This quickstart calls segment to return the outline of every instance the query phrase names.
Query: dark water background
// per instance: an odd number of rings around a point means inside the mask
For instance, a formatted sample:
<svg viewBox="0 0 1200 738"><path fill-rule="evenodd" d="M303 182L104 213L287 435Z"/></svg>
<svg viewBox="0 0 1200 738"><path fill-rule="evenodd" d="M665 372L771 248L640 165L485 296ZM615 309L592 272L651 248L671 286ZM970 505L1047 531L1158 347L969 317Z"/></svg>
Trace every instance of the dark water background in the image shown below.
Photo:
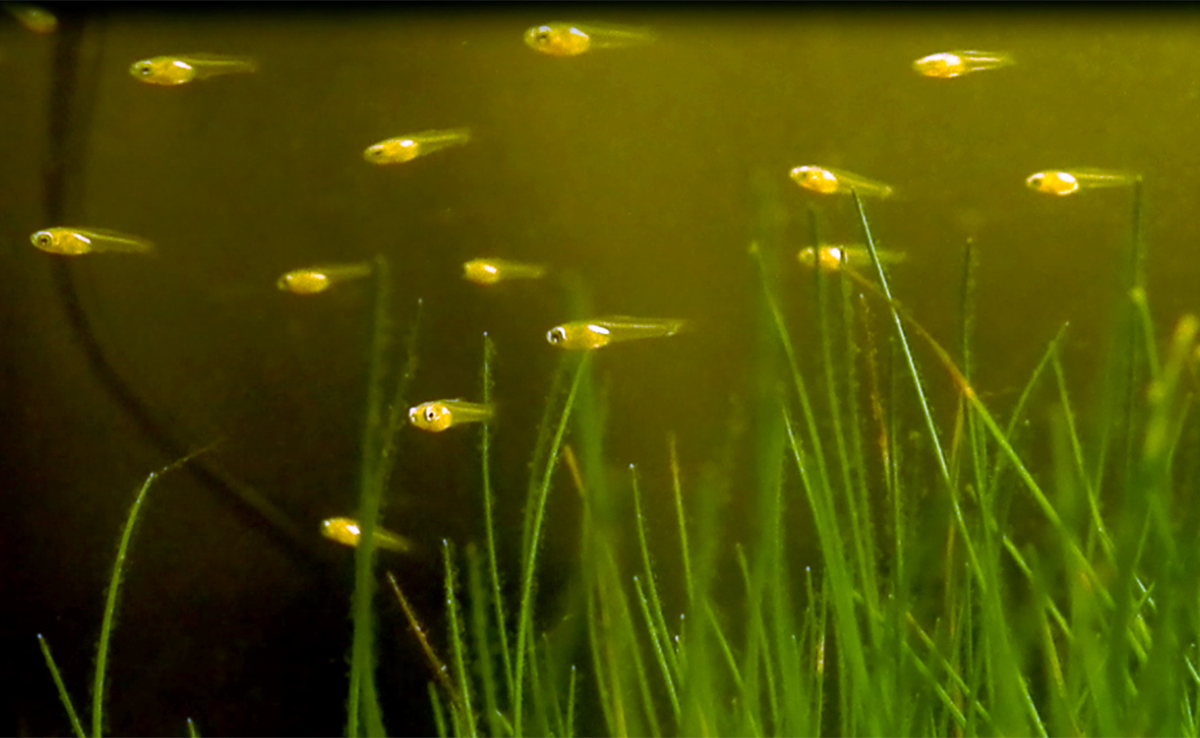
<svg viewBox="0 0 1200 738"><path fill-rule="evenodd" d="M176 471L151 491L134 543L110 664L109 728L117 734L181 734L190 715L207 734L332 734L344 726L351 554L319 538L319 520L354 513L370 290L358 284L309 300L277 292L273 281L289 268L387 255L393 268L396 323L407 326L419 297L426 307L413 400L477 395L483 330L498 344L495 473L501 534L513 563L529 457L558 352L543 339L547 328L571 317L554 283L516 283L486 290L460 279L461 262L482 255L541 262L583 273L595 312L693 318L699 330L677 339L605 350L597 366L609 389L608 457L615 470L636 462L645 476L652 522L671 525L666 434L676 431L685 477L720 448L733 395L747 385L758 287L745 249L767 200L788 254L806 245L810 203L829 242L860 241L852 204L803 192L785 177L799 163L841 167L894 185L900 198L868 205L882 246L909 254L893 272L895 294L946 345L955 340L962 245L969 236L979 248L976 387L1006 413L1049 339L1070 320L1064 363L1086 418L1131 227L1128 191L1098 191L1056 201L1025 189L1023 178L1040 169L1090 165L1144 175L1151 303L1161 327L1197 306L1200 172L1200 15L1194 8L759 8L639 7L431 9L323 6L57 9L65 28L81 23L77 88L55 121L55 36L38 36L0 16L0 384L4 514L0 516L0 733L50 734L70 731L34 638L46 635L79 708L88 703L95 641L117 538L138 483L172 458L98 373L67 307L72 299L118 378L183 451L221 439L205 464L259 492L303 533L298 541L263 521L210 475ZM385 525L422 543L424 556L385 559L440 635L439 540L478 541L481 529L475 433L425 434L406 428ZM391 732L428 733L427 669L393 605L380 605L382 685ZM556 19L652 25L656 45L552 60L522 43L525 28ZM201 51L255 56L262 71L166 89L138 83L126 70L138 58ZM141 235L159 244L158 256L62 259L33 249L28 234L53 224L104 227ZM471 126L473 143L395 168L372 167L360 155L369 143L422 129ZM1017 66L949 81L922 79L909 68L916 57L956 48L1009 51ZM810 278L797 267L783 274L801 351L811 348ZM67 141L62 222L49 222L46 168L55 124ZM555 498L546 555L552 566L573 552L577 511ZM943 428L951 424L953 388L926 354ZM729 503L730 542L753 535L754 525L736 495Z"/></svg>

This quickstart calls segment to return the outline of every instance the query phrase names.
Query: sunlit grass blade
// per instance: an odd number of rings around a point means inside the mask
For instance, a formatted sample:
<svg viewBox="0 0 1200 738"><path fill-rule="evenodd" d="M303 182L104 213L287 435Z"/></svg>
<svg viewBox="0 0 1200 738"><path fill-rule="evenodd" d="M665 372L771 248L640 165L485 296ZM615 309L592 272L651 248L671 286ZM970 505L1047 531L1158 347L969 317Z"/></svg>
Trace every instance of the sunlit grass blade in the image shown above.
<svg viewBox="0 0 1200 738"><path fill-rule="evenodd" d="M684 574L685 589L689 605L694 608L695 592L693 581L691 559L689 552L687 529L682 496L681 477L677 454L676 439L675 435L671 432L668 443L669 447L674 497L678 521L681 553L681 558Z"/></svg>
<svg viewBox="0 0 1200 738"><path fill-rule="evenodd" d="M645 589L649 596L649 613L652 618L648 624L652 629L653 640L661 652L660 656L665 658L664 665L667 682L675 708L675 718L679 718L678 704L675 693L674 682L679 676L679 666L675 651L671 646L671 637L666 625L658 592L647 540L637 473L634 466L630 465L631 482L634 495L635 516L646 584Z"/></svg>
<svg viewBox="0 0 1200 738"><path fill-rule="evenodd" d="M59 694L62 703L68 715L77 738L84 738L83 729L56 664L52 656L48 645L40 632L37 636L39 645Z"/></svg>
<svg viewBox="0 0 1200 738"><path fill-rule="evenodd" d="M414 635L417 639L437 681L445 690L452 703L457 704L461 701L456 687L451 680L449 670L433 648L429 641L426 633L409 602L403 593L394 575L389 571L386 576Z"/></svg>

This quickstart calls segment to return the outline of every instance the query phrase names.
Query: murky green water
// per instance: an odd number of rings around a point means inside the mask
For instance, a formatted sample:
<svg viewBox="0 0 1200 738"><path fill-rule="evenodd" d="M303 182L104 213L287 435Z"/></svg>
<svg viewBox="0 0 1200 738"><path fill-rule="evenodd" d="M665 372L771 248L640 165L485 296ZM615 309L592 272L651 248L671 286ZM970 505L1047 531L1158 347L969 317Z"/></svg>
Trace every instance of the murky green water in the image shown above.
<svg viewBox="0 0 1200 738"><path fill-rule="evenodd" d="M853 204L801 191L786 175L797 164L819 164L865 174L894 186L897 197L868 205L880 243L909 257L892 270L894 292L938 339L954 343L963 244L970 237L978 249L976 388L997 408L1008 408L1054 332L1070 321L1064 361L1087 403L1131 229L1129 192L1115 189L1055 200L1030 191L1022 180L1039 169L1084 166L1139 172L1144 178L1151 303L1164 324L1196 306L1193 199L1200 186L1194 137L1200 118L1200 17L1191 9L880 11L596 8L580 18L653 27L655 44L554 60L524 45L523 30L561 15L549 7L417 14L400 7L319 8L121 11L74 16L62 7L58 35L40 36L0 17L0 246L5 272L1 314L7 506L1 538L4 672L22 674L0 732L48 735L68 727L32 640L37 631L51 639L70 688L83 697L111 554L135 485L167 455L219 440L202 473L174 475L146 505L113 649L111 727L115 733L173 734L192 716L207 734L335 733L343 729L350 555L319 538L320 519L354 512L371 290L357 283L308 300L277 291L274 280L289 268L388 257L399 330L425 305L413 400L477 395L483 331L497 343L495 473L501 533L519 531L528 460L559 351L544 340L547 329L574 316L553 279L483 288L460 279L462 262L483 255L537 262L581 274L595 313L690 318L697 330L672 339L604 350L596 364L608 398L607 454L614 473L634 462L645 474L650 518L669 521L667 435L676 432L684 475L718 452L733 403L750 385L758 285L746 247L765 228L789 256L807 243L810 206L828 242L860 241ZM385 525L425 545L425 555L386 559L432 622L439 622L437 543L479 540L476 438L471 432L430 435L407 429ZM393 608L382 613L382 689L413 699L388 725L395 733L429 732L426 667ZM254 56L261 71L170 88L142 85L127 70L138 58L199 51ZM28 234L50 225L93 225L138 234L158 244L157 255L63 259L33 249ZM408 132L470 126L471 144L396 167L374 167L361 158L366 145ZM1017 65L954 80L922 79L910 67L923 54L966 48L1007 51ZM571 555L578 515L567 488L550 510L547 559ZM812 279L791 259L781 281L798 324L806 320ZM297 539L241 503L227 481L257 490L301 536ZM736 497L728 502L731 541L753 535L753 522ZM952 424L954 388L939 375L933 400L945 428ZM52 185L54 152L63 151L61 193Z"/></svg>

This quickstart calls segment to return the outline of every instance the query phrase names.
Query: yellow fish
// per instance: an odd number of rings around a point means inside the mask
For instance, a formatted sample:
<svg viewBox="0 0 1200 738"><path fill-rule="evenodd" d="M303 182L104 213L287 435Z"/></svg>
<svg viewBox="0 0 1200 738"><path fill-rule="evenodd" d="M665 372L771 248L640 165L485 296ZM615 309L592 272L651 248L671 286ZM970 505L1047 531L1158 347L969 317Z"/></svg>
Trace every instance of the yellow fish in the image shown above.
<svg viewBox="0 0 1200 738"><path fill-rule="evenodd" d="M566 57L575 56L594 49L620 48L647 44L653 42L654 34L647 29L607 25L584 25L562 22L552 22L528 29L525 34L525 43L531 48L546 55L554 57Z"/></svg>
<svg viewBox="0 0 1200 738"><path fill-rule="evenodd" d="M477 259L464 263L464 279L468 280L481 285L488 285L511 279L537 279L543 277L547 271L545 266L491 258Z"/></svg>
<svg viewBox="0 0 1200 738"><path fill-rule="evenodd" d="M27 30L41 34L53 33L57 28L57 19L52 13L40 7L31 4L21 3L4 3L4 8L20 22Z"/></svg>
<svg viewBox="0 0 1200 738"><path fill-rule="evenodd" d="M854 189L860 196L885 198L893 195L893 189L889 186L846 171L835 170L813 165L794 167L790 172L790 177L801 187L822 194L849 194Z"/></svg>
<svg viewBox="0 0 1200 738"><path fill-rule="evenodd" d="M424 403L410 408L409 413L410 423L420 429L432 432L440 432L455 425L466 423L488 421L494 416L493 406L468 402L461 400L438 400Z"/></svg>
<svg viewBox="0 0 1200 738"><path fill-rule="evenodd" d="M353 264L320 266L290 271L279 277L276 284L279 289L299 295L308 295L320 293L339 283L366 277L370 275L372 267L368 261Z"/></svg>
<svg viewBox="0 0 1200 738"><path fill-rule="evenodd" d="M251 58L212 54L199 53L175 56L161 56L135 62L130 66L130 74L145 83L166 86L175 86L220 75L257 72L258 68L257 62Z"/></svg>
<svg viewBox="0 0 1200 738"><path fill-rule="evenodd" d="M360 539L360 528L358 523L351 518L336 517L322 521L322 532L324 536L334 541L350 547L356 547ZM378 527L374 533L374 542L377 547L399 552L405 552L410 550L414 547L409 540L399 535Z"/></svg>
<svg viewBox="0 0 1200 738"><path fill-rule="evenodd" d="M561 348L576 350L593 350L615 342L637 339L670 336L677 334L688 327L688 321L676 319L658 319L623 316L611 316L588 321L578 321L554 327L547 333L547 340L552 344Z"/></svg>
<svg viewBox="0 0 1200 738"><path fill-rule="evenodd" d="M799 261L804 265L811 268L818 264L824 271L833 271L841 268L843 257L849 268L858 270L870 267L872 263L869 250L863 246L855 245L827 245L820 247L819 252L812 247L808 247L800 251L798 255ZM875 249L879 259L886 264L902 262L906 257L904 253Z"/></svg>
<svg viewBox="0 0 1200 738"><path fill-rule="evenodd" d="M974 72L995 69L1009 66L1015 63L1011 56L1003 52L967 51L952 51L928 55L913 62L913 69L923 76L940 79L950 79Z"/></svg>
<svg viewBox="0 0 1200 738"><path fill-rule="evenodd" d="M149 253L154 249L152 242L142 238L104 229L90 229L59 227L54 227L32 233L31 240L34 246L46 252L65 255L79 255L91 253L111 252Z"/></svg>
<svg viewBox="0 0 1200 738"><path fill-rule="evenodd" d="M1035 191L1058 196L1070 195L1081 189L1089 188L1129 186L1137 179L1136 175L1122 172L1096 169L1073 169L1068 171L1053 171L1037 172L1026 179L1027 186Z"/></svg>
<svg viewBox="0 0 1200 738"><path fill-rule="evenodd" d="M466 128L444 130L428 130L410 135L388 139L369 146L363 153L364 160L379 165L404 163L449 147L462 145L470 141L470 130Z"/></svg>

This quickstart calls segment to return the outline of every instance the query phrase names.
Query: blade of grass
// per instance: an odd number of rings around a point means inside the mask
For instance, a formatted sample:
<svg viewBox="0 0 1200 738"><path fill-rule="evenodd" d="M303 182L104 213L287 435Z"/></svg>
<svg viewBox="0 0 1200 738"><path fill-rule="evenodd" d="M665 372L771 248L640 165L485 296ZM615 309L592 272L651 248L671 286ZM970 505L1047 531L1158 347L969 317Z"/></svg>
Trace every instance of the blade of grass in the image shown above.
<svg viewBox="0 0 1200 738"><path fill-rule="evenodd" d="M514 735L521 736L523 704L522 697L525 642L525 636L532 613L532 597L534 585L534 571L547 498L549 494L551 480L576 394L591 355L584 353L578 360L576 372L547 455L542 481L534 505L528 545L524 558L525 565L522 580L522 590L517 627L516 663L514 670L514 692L513 705Z"/></svg>
<svg viewBox="0 0 1200 738"><path fill-rule="evenodd" d="M502 735L502 730L497 716L499 704L494 666L488 636L488 620L487 603L490 595L483 585L480 558L474 545L469 543L467 548L468 566L468 586L469 590L472 631L476 649L479 656L476 663L483 688L484 706L489 733L494 736ZM503 631L504 626L500 624L499 629Z"/></svg>
<svg viewBox="0 0 1200 738"><path fill-rule="evenodd" d="M399 602L411 629L430 665L436 680L445 690L453 705L461 702L456 688L450 678L449 670L445 664L437 655L429 641L424 629L407 599L400 588L394 575L389 571L386 576Z"/></svg>
<svg viewBox="0 0 1200 738"><path fill-rule="evenodd" d="M472 702L472 689L466 665L465 644L462 635L457 594L457 578L451 542L447 539L443 539L443 558L445 570L445 592L447 612L447 624L455 673L458 680L458 691L460 698L460 717L468 735L473 736L477 735L476 724Z"/></svg>
<svg viewBox="0 0 1200 738"><path fill-rule="evenodd" d="M446 738L447 734L444 710L433 682L428 682L427 685L433 711L437 735L441 738Z"/></svg>
<svg viewBox="0 0 1200 738"><path fill-rule="evenodd" d="M514 693L512 660L510 655L496 550L493 517L493 500L490 477L490 446L491 420L484 420L481 430L481 469L484 503L487 554L492 587L492 595L507 693L510 699ZM483 388L483 401L486 406L492 403L493 380L491 370L495 355L495 345L485 331L484 335ZM481 659L487 660L490 673L490 652L481 651ZM488 711L495 712L494 705Z"/></svg>
<svg viewBox="0 0 1200 738"><path fill-rule="evenodd" d="M570 671L566 721L566 727L564 733L564 738L572 738L575 734L574 727L576 684L576 668L573 664Z"/></svg>
<svg viewBox="0 0 1200 738"><path fill-rule="evenodd" d="M190 717L187 720L187 724L190 738L200 738L200 734L193 721Z"/></svg>
<svg viewBox="0 0 1200 738"><path fill-rule="evenodd" d="M645 531L645 521L642 509L640 491L636 469L632 463L630 469L631 481L634 495L635 517L643 563L647 591L649 595L650 614L654 617L648 625L655 630L653 634L656 645L660 644L661 655L665 658L664 667L670 667L665 675L672 698L677 709L678 703L675 697L674 682L680 673L676 653L671 647L671 638L665 622L661 601L659 597ZM675 718L679 718L678 709Z"/></svg>
<svg viewBox="0 0 1200 738"><path fill-rule="evenodd" d="M139 489L129 513L122 533L107 593L106 603L100 633L93 686L92 723L93 738L101 737L103 726L103 707L108 650L112 631L114 627L118 596L122 581L125 562L135 524L141 507L149 490L157 478L168 471L175 469L196 456L209 450L211 445L192 453L160 470L149 474Z"/></svg>
<svg viewBox="0 0 1200 738"><path fill-rule="evenodd" d="M679 526L681 553L687 599L689 604L694 603L695 599L691 565L681 488L680 471L677 454L676 437L672 431L668 440L674 495Z"/></svg>
<svg viewBox="0 0 1200 738"><path fill-rule="evenodd" d="M39 645L56 686L61 700L70 720L77 738L85 738L82 726L68 694L56 664L52 656L48 645L40 632L37 636Z"/></svg>
<svg viewBox="0 0 1200 738"><path fill-rule="evenodd" d="M385 440L383 409L384 353L388 342L389 326L387 315L390 279L387 261L382 255L376 255L373 265L375 284L371 339L368 357L366 410L361 442L359 522L361 534L355 553L355 585L352 601L353 631L351 653L351 672L347 710L347 737L352 738L359 736L360 718L368 736L383 736L382 716L374 684L374 627L372 606L374 591L375 530L378 524L382 495L381 461Z"/></svg>

